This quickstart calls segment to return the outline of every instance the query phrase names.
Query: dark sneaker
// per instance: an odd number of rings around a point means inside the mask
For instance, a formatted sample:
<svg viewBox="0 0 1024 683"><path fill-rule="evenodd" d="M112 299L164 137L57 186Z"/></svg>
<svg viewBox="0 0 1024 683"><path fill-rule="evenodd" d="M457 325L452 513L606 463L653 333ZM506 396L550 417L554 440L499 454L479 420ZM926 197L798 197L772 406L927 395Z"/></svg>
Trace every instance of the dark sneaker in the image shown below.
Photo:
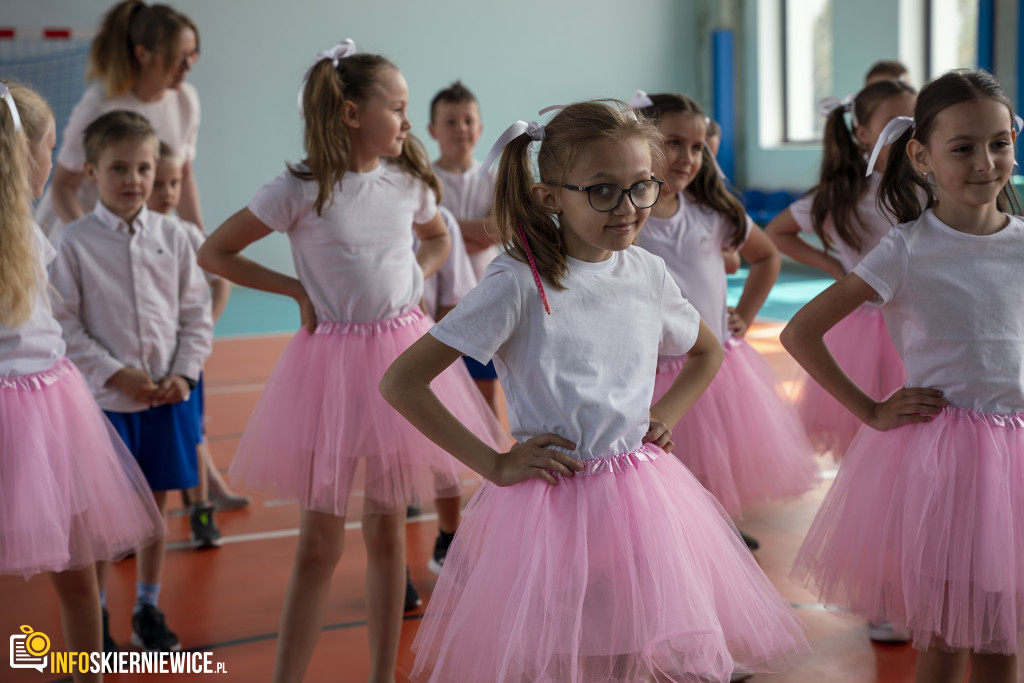
<svg viewBox="0 0 1024 683"><path fill-rule="evenodd" d="M422 510L420 506L415 504L407 506L407 518L414 518L418 517L422 514Z"/></svg>
<svg viewBox="0 0 1024 683"><path fill-rule="evenodd" d="M406 611L414 610L423 605L423 602L411 580L411 578L408 566L407 567L407 579L405 596L404 609Z"/></svg>
<svg viewBox="0 0 1024 683"><path fill-rule="evenodd" d="M172 651L181 651L181 645L177 636L166 625L164 613L155 606L144 604L132 617L132 629L131 643L137 647L147 652Z"/></svg>
<svg viewBox="0 0 1024 683"><path fill-rule="evenodd" d="M222 544L221 535L214 520L214 506L207 504L198 504L193 506L190 516L191 539L196 549L204 549L218 547Z"/></svg>
<svg viewBox="0 0 1024 683"><path fill-rule="evenodd" d="M450 546L455 535L441 531L438 536L435 542L435 546L432 557L428 560L428 569L436 575L440 575Z"/></svg>
<svg viewBox="0 0 1024 683"><path fill-rule="evenodd" d="M741 531L740 535L742 539L750 551L755 551L760 548L760 544L758 540L746 534Z"/></svg>
<svg viewBox="0 0 1024 683"><path fill-rule="evenodd" d="M119 653L120 649L116 642L112 638L109 631L109 614L107 608L102 608L102 621L103 649L104 653Z"/></svg>

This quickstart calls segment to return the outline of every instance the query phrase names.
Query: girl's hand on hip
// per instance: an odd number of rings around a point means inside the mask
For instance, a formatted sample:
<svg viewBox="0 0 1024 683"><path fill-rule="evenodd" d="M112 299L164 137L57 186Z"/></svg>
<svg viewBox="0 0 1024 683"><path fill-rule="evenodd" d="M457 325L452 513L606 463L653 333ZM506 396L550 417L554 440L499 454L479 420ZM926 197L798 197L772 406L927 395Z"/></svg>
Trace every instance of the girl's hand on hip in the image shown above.
<svg viewBox="0 0 1024 683"><path fill-rule="evenodd" d="M575 472L584 470L584 464L566 453L546 448L548 446L556 446L568 449L575 449L577 445L560 436L548 433L533 437L522 443L517 443L506 453L498 456L494 476L489 479L499 486L507 486L534 478L540 479L552 485L558 484L554 472L571 478Z"/></svg>
<svg viewBox="0 0 1024 683"><path fill-rule="evenodd" d="M728 316L727 321L728 329L733 336L740 337L744 337L748 328L748 323L739 315L734 307L727 307Z"/></svg>
<svg viewBox="0 0 1024 683"><path fill-rule="evenodd" d="M666 452L671 452L674 446L674 443L671 438L672 434L671 429L664 423L660 421L652 419L649 424L649 428L646 434L642 440L642 444L653 443Z"/></svg>
<svg viewBox="0 0 1024 683"><path fill-rule="evenodd" d="M942 398L942 392L933 388L901 388L885 401L877 403L866 423L871 427L880 431L887 431L907 424L928 423L947 406L948 402Z"/></svg>

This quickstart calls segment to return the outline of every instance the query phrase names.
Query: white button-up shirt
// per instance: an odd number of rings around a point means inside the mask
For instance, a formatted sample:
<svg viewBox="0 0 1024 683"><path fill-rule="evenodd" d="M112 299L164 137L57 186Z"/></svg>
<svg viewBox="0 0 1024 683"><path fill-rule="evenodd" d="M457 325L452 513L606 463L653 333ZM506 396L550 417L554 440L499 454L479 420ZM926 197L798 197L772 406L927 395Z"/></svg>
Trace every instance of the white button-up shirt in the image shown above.
<svg viewBox="0 0 1024 683"><path fill-rule="evenodd" d="M105 383L123 367L143 369L157 383L171 374L196 380L212 348L213 325L210 310L208 288L188 235L170 218L143 208L130 226L98 201L94 211L63 228L50 278L55 291L53 308L67 344L67 356L76 364L86 378L100 407L112 412L140 412L150 405L138 403Z"/></svg>

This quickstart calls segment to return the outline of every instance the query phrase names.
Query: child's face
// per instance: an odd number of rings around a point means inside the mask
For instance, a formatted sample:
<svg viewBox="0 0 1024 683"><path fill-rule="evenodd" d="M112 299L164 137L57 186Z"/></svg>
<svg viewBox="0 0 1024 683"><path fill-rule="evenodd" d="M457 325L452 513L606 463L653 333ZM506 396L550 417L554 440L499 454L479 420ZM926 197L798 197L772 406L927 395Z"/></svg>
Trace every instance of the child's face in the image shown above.
<svg viewBox="0 0 1024 683"><path fill-rule="evenodd" d="M1013 122L1008 108L1000 102L987 98L982 100L963 102L943 109L936 115L934 127L925 145L913 138L908 145L907 151L918 171L933 174L940 206L976 208L994 204L999 193L1008 180L1013 169L1015 135L1013 131Z"/></svg>
<svg viewBox="0 0 1024 683"><path fill-rule="evenodd" d="M472 154L483 130L477 103L473 101L466 102L439 102L436 106L432 123L428 126L429 134L438 142L442 158L460 158Z"/></svg>
<svg viewBox="0 0 1024 683"><path fill-rule="evenodd" d="M96 164L85 163L87 177L97 184L99 196L106 207L123 220L129 223L145 205L153 187L158 147L155 138L143 140L125 140L114 143L103 149Z"/></svg>
<svg viewBox="0 0 1024 683"><path fill-rule="evenodd" d="M396 157L401 154L406 134L411 126L406 114L408 99L408 89L405 79L398 70L389 68L382 72L371 95L366 102L355 106L355 113L349 124L349 133L354 145L358 146L365 153L380 157Z"/></svg>
<svg viewBox="0 0 1024 683"><path fill-rule="evenodd" d="M52 169L52 152L56 142L55 123L53 117L50 116L46 131L36 145L29 145L30 159L30 181L33 197L38 198L42 196L45 185Z"/></svg>
<svg viewBox="0 0 1024 683"><path fill-rule="evenodd" d="M152 192L147 203L149 209L167 215L177 207L180 197L182 177L182 165L175 157L162 158L157 163Z"/></svg>
<svg viewBox="0 0 1024 683"><path fill-rule="evenodd" d="M609 258L612 252L624 250L632 244L650 212L650 207L638 210L628 194L623 196L618 206L611 211L603 212L593 209L587 192L538 183L533 186L534 195L545 208L558 215L568 255L583 261L598 262ZM581 150L565 177L565 184L585 187L605 183L615 184L622 188L631 188L652 178L652 159L648 141L634 137L621 140L603 140L591 143ZM650 186L649 198L652 205L656 196L656 189ZM618 189L611 187L610 192L619 193Z"/></svg>
<svg viewBox="0 0 1024 683"><path fill-rule="evenodd" d="M884 128L892 119L898 116L913 117L917 96L908 92L888 97L878 104L866 123L858 126L855 130L856 136L866 151L870 152L874 147ZM885 146L880 151L876 164L876 169L880 172L884 172L887 162L890 146Z"/></svg>
<svg viewBox="0 0 1024 683"><path fill-rule="evenodd" d="M675 112L663 116L658 123L658 127L664 138L665 165L663 193L674 194L683 190L693 181L702 166L702 156L706 138L706 124L703 117L697 114L688 112Z"/></svg>

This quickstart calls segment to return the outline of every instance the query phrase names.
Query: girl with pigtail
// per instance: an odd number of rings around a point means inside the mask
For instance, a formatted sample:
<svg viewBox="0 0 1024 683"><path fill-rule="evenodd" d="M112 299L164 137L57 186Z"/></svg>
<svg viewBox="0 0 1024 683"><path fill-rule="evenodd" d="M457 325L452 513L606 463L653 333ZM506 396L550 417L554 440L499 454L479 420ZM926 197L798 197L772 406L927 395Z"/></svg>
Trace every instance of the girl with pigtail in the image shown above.
<svg viewBox="0 0 1024 683"><path fill-rule="evenodd" d="M743 338L777 278L781 261L776 248L747 215L738 200L729 193L705 143L707 122L699 103L681 94L638 94L634 101L638 113L654 121L663 137L664 163L659 168L666 185L638 242L641 247L663 258L677 286L708 323L725 351L722 368L707 391L677 426L676 454L733 517L738 519L749 506L800 496L814 485L817 469L812 450L800 420L770 366ZM722 247L736 248L751 266L736 308L726 306L727 285ZM654 394L655 401L666 392L689 360L664 353L658 365ZM752 551L760 547L755 538L743 536Z"/></svg>
<svg viewBox="0 0 1024 683"><path fill-rule="evenodd" d="M758 568L722 509L678 460L667 455L674 443L670 428L704 391L721 363L722 350L712 332L678 290L662 260L632 245L661 190L653 170L660 151L658 130L636 118L624 102L582 102L562 108L546 126L519 121L500 137L491 155L501 152L493 213L504 247L477 287L391 366L381 383L381 394L418 429L487 480L469 503L413 646L417 656L411 678L420 681L728 681L735 670L778 671L794 653L809 651L798 620ZM436 378L464 354L483 361L492 358L507 399L515 446L503 453L480 441L435 396ZM689 355L689 362L663 398L651 406L658 355ZM536 176L529 149L539 143Z"/></svg>
<svg viewBox="0 0 1024 683"><path fill-rule="evenodd" d="M869 253L891 229L893 220L878 207L879 187L889 156L887 147L882 148L872 174L866 174L867 158L884 127L895 117L912 115L917 91L901 81L881 80L867 86L852 98L831 102L824 133L823 156L818 185L776 217L765 230L781 251L799 262L822 269L837 280L845 276ZM874 398L883 399L902 386L907 374L888 334L879 307L869 301L830 331L826 340L833 355L851 378ZM861 423L813 380L806 379L798 393L797 406L813 446L820 452L830 452L835 459L842 459ZM804 240L801 234L817 234L821 247Z"/></svg>
<svg viewBox="0 0 1024 683"><path fill-rule="evenodd" d="M877 151L892 143L878 195L897 225L848 274L812 300L793 317L781 341L807 372L863 423L795 559L793 578L815 585L824 604L841 605L863 618L887 620L909 632L918 651L916 679L919 683L960 683L969 665L971 683L1015 683L1019 635L1024 623L1024 310L1019 302L1024 283L1024 221L1009 179L1013 171L1016 128L1010 102L992 75L978 69L947 73L921 88L912 117L897 117L882 130L866 169L871 173ZM823 335L869 300L877 302L908 374L906 385L882 401L866 392L845 373L826 346Z"/></svg>
<svg viewBox="0 0 1024 683"><path fill-rule="evenodd" d="M354 487L365 490L361 522L368 559L366 586L372 681L393 681L405 593L405 510L410 502L462 495L457 462L411 427L380 398L376 388L388 365L429 328L431 321L419 310L424 278L437 270L448 253L449 237L436 208L438 186L421 145L412 137L406 111L409 91L400 71L382 56L358 53L349 39L320 55L308 73L302 96L306 157L263 187L247 207L231 217L210 236L198 253L201 266L239 284L292 297L300 308L302 327L279 359L242 436L229 475L247 488L298 500L301 510L299 545L283 609L273 681L301 681L321 629L332 573L342 552L347 506ZM462 365L438 378L435 387L447 406L493 447L503 440L500 428ZM298 277L292 278L247 259L240 251L274 231L288 234ZM413 231L421 242L413 251Z"/></svg>
<svg viewBox="0 0 1024 683"><path fill-rule="evenodd" d="M49 573L60 604L66 651L102 653L104 632L96 563L121 558L166 533L163 522L140 468L96 403L79 371L65 356L66 347L49 303L46 267L57 254L31 218L31 197L39 197L50 173L56 126L49 106L35 91L17 84L0 82L0 574L19 574L26 578L45 572ZM102 673L76 672L75 683L102 680Z"/></svg>

